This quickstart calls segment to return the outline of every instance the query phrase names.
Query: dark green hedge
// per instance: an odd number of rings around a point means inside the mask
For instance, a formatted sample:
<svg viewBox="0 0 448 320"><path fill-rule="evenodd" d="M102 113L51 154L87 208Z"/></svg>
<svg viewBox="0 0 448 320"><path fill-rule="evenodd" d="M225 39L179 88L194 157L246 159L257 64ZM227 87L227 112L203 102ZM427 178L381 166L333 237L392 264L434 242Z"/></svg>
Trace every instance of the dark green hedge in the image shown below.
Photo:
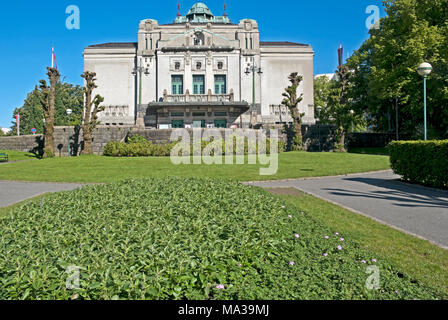
<svg viewBox="0 0 448 320"><path fill-rule="evenodd" d="M127 143L123 142L115 141L108 142L103 151L104 156L119 157L163 157L170 156L172 148L177 145L177 141L169 144L154 144L150 141L147 141L144 137L138 136L134 136L127 141ZM211 144L222 144L222 155L226 155L225 141L209 141L201 140L201 149L203 152L205 148ZM286 146L284 142L279 140L278 152L282 152L285 150ZM270 154L270 146L271 140L267 138L266 145L266 153ZM250 152L248 142L246 139L244 154L246 155ZM234 140L234 153L235 155L237 150L236 145L236 140ZM191 143L190 148L190 154L193 154L193 146ZM256 144L253 149L258 153L258 147Z"/></svg>
<svg viewBox="0 0 448 320"><path fill-rule="evenodd" d="M388 147L390 155L391 165L395 173L402 176L404 180L414 183L417 183L440 188L448 188L448 140L442 141L404 141L392 142Z"/></svg>

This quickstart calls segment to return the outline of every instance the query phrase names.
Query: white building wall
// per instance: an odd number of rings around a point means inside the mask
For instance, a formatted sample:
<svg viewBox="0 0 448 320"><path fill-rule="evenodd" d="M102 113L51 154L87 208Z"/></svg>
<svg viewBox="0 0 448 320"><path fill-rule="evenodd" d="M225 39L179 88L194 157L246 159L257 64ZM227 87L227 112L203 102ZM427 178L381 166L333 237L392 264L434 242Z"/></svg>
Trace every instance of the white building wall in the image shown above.
<svg viewBox="0 0 448 320"><path fill-rule="evenodd" d="M290 48L262 48L261 66L264 72L262 79L262 115L267 117L270 113L270 105L280 105L284 98L282 95L290 84L288 77L291 73L296 72L303 76L303 80L298 89L298 93L303 95L303 99L299 106L300 112L305 113L303 123L315 123L314 114L313 54L312 50L309 46L305 52L293 52L299 50Z"/></svg>
<svg viewBox="0 0 448 320"><path fill-rule="evenodd" d="M94 95L99 94L105 99L102 105L106 106L106 110L99 114L100 121L104 123L113 123L134 124L135 120L135 78L132 74L135 58L135 50L131 49L85 49L84 56L85 63L84 70L96 73L96 83L98 87L93 92Z"/></svg>

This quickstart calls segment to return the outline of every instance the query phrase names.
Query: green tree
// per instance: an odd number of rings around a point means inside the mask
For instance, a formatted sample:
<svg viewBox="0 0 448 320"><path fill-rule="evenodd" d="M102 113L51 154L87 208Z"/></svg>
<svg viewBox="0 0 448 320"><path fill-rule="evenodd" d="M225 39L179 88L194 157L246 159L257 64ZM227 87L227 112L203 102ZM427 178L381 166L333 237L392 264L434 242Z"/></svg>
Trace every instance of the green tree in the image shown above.
<svg viewBox="0 0 448 320"><path fill-rule="evenodd" d="M65 110L69 108L73 110L70 121L70 125L80 125L81 123L83 106L83 90L81 86L75 85L68 83L64 83L58 82L56 86L55 113L55 126L64 126L68 124L68 119ZM18 113L21 117L21 134L31 134L31 129L35 128L38 134L42 134L44 131L44 120L43 108L40 99L40 89L36 85L36 88L28 94L23 104L20 108L16 108L13 113L13 125L11 128L13 134L17 134L16 127L15 118Z"/></svg>
<svg viewBox="0 0 448 320"><path fill-rule="evenodd" d="M284 100L283 98L282 104L288 108L290 112L291 116L293 120L293 135L294 133L293 141L291 149L295 151L303 150L302 125L302 118L304 114L299 112L299 103L303 100L303 96L301 93L300 97L297 92L299 86L303 79L303 77L296 72L290 74L288 78L291 83L291 85L286 88L283 94Z"/></svg>
<svg viewBox="0 0 448 320"><path fill-rule="evenodd" d="M423 123L423 79L417 74L416 69L421 62L430 62L434 69L428 80L428 123L430 127L429 136L435 138L448 138L448 66L448 0L390 0L384 2L387 16L381 20L379 29L371 29L370 37L348 61L349 68L354 71L352 95L358 97L353 101L370 115L369 121L375 131L385 131L390 130L395 122L393 118L396 102L398 102L399 120L400 131L409 133L421 139Z"/></svg>
<svg viewBox="0 0 448 320"><path fill-rule="evenodd" d="M352 91L350 79L351 79L351 72L349 72L348 67L344 65L337 70L336 75L336 80L331 80L326 76L315 79L315 94L314 92L316 114L319 118L320 123L336 125L336 139L335 150L341 152L345 152L346 138L346 134L351 131L358 130L365 130L365 120L362 110L357 109L352 96L350 95Z"/></svg>

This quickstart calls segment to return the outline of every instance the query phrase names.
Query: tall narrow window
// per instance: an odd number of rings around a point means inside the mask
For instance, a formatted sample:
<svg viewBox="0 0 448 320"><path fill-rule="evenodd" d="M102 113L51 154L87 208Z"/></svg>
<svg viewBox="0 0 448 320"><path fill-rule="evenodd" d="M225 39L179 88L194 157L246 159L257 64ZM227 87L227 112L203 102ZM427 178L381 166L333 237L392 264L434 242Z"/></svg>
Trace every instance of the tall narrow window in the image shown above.
<svg viewBox="0 0 448 320"><path fill-rule="evenodd" d="M248 49L248 40L247 35L245 39L246 49Z"/></svg>
<svg viewBox="0 0 448 320"><path fill-rule="evenodd" d="M193 78L193 94L196 95L201 94L205 94L205 79L204 75L194 75Z"/></svg>
<svg viewBox="0 0 448 320"><path fill-rule="evenodd" d="M253 40L251 36L250 41L250 49L253 49Z"/></svg>
<svg viewBox="0 0 448 320"><path fill-rule="evenodd" d="M183 94L183 76L181 75L172 75L172 80L171 78L172 86L172 94L175 95L179 95Z"/></svg>
<svg viewBox="0 0 448 320"><path fill-rule="evenodd" d="M226 86L226 76L224 75L215 75L215 94L226 94L227 89Z"/></svg>

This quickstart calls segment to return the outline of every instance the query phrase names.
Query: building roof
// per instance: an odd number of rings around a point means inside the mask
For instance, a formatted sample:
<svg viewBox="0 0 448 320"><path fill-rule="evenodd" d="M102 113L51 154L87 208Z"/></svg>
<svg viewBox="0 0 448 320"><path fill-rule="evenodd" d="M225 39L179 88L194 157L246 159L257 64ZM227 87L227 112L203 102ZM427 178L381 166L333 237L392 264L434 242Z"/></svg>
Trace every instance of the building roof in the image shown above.
<svg viewBox="0 0 448 320"><path fill-rule="evenodd" d="M138 45L138 43L136 42L124 42L120 43L107 43L91 45L90 44L89 48L133 48L137 49Z"/></svg>
<svg viewBox="0 0 448 320"><path fill-rule="evenodd" d="M260 41L260 46L263 47L295 47L299 46L304 47L304 46L308 47L309 45L307 44L297 43L285 41L270 42L264 41Z"/></svg>
<svg viewBox="0 0 448 320"><path fill-rule="evenodd" d="M214 16L210 9L202 2L198 2L192 6L192 7L185 16L178 15L178 17L174 20L173 24L196 23L214 23L229 24L231 23L230 19L226 16Z"/></svg>

